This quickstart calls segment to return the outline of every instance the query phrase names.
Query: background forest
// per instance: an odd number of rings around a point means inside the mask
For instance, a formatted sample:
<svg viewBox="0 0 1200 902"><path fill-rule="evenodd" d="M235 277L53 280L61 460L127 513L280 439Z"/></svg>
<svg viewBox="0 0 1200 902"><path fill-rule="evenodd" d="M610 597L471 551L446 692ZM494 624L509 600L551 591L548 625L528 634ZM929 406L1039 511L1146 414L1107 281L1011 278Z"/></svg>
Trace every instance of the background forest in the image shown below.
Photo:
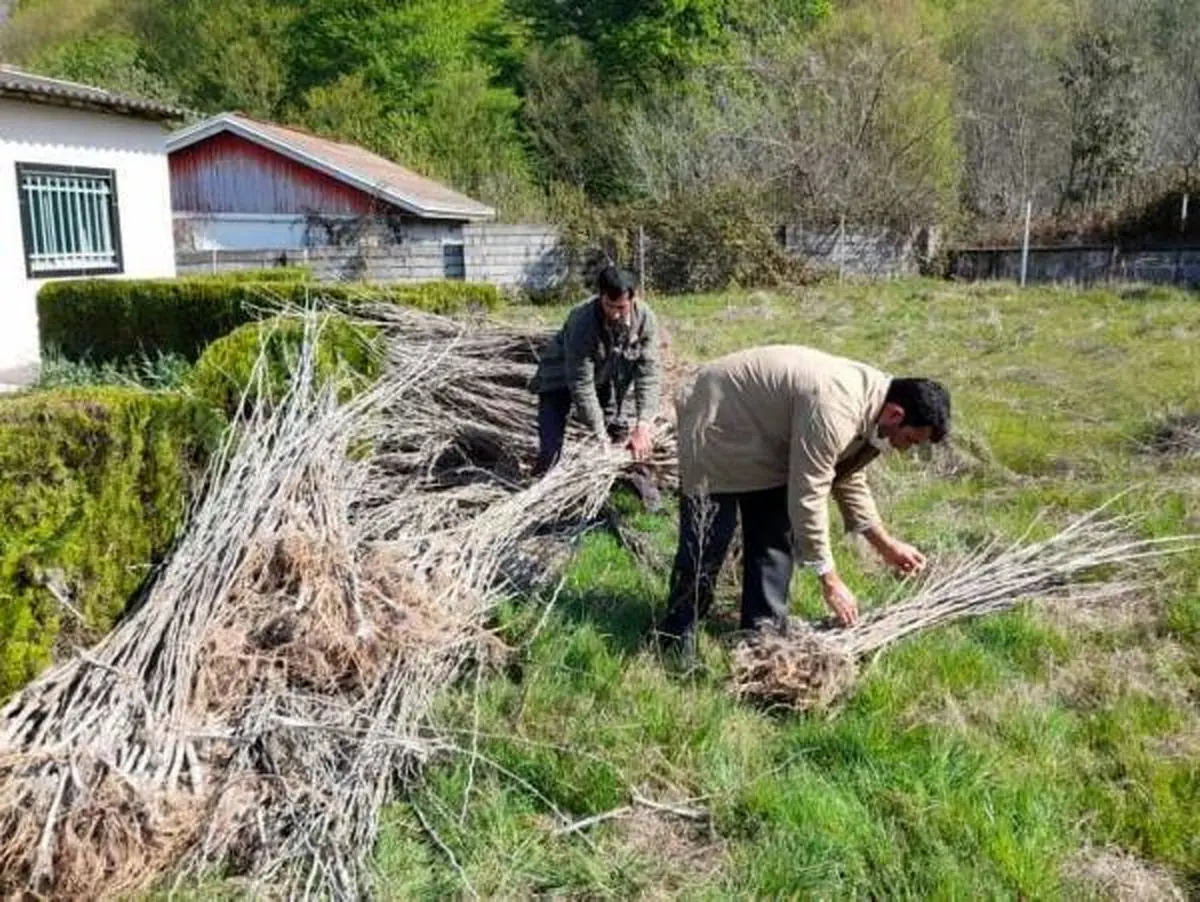
<svg viewBox="0 0 1200 902"><path fill-rule="evenodd" d="M92 0L0 0L0 59L38 71L184 104L199 115L234 109L364 145L498 206L504 218L560 220L650 205L683 218L731 205L766 222L856 222L906 229L936 224L949 233L978 239L1017 228L1030 199L1043 228L1084 230L1196 185L1200 172L1200 0L615 0Z"/></svg>

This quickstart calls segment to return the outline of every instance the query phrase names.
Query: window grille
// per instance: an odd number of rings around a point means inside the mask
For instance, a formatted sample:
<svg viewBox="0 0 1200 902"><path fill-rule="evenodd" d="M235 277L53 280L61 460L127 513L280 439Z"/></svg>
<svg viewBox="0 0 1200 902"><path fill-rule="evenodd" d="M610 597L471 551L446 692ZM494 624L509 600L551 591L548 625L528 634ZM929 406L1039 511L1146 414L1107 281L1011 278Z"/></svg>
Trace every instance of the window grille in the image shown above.
<svg viewBox="0 0 1200 902"><path fill-rule="evenodd" d="M122 271L121 248L117 210L115 176L112 171L103 171L18 164L18 180L24 237L27 272L30 278L99 273L118 273Z"/></svg>

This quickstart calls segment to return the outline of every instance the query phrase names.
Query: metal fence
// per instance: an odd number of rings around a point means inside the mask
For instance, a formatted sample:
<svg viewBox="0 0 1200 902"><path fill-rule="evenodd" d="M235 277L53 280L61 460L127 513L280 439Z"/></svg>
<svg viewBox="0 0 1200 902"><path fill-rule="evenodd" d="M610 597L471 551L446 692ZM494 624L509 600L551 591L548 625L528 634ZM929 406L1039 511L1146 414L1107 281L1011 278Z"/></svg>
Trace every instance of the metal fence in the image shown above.
<svg viewBox="0 0 1200 902"><path fill-rule="evenodd" d="M1200 289L1200 246L1124 248L1117 245L1077 245L1071 246L1029 247L1025 270L1026 281L1032 282L1089 285L1111 282L1140 282ZM1022 247L996 247L992 248L963 248L950 251L948 273L951 278L967 280L998 279L1020 281L1022 274Z"/></svg>

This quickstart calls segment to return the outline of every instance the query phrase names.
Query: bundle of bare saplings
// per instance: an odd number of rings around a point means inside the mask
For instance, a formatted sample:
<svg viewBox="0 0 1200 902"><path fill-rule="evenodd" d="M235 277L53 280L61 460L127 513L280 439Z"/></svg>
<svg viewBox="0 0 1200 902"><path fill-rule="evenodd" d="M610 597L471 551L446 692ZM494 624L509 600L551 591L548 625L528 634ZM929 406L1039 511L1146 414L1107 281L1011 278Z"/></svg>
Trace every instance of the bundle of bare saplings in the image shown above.
<svg viewBox="0 0 1200 902"><path fill-rule="evenodd" d="M872 610L852 628L811 625L799 620L790 621L785 630L764 630L738 640L732 655L733 688L737 695L763 704L795 710L823 709L844 697L857 680L859 662L910 635L958 620L1003 611L1029 599L1076 605L1113 601L1130 601L1151 590L1158 574L1146 564L1157 558L1200 550L1200 535L1137 538L1138 516L1104 514L1117 499L1112 500L1038 541L1025 538L1006 548L995 540L962 557L936 561L926 574L901 586L895 599Z"/></svg>
<svg viewBox="0 0 1200 902"><path fill-rule="evenodd" d="M577 432L561 465L535 483L522 475L534 453L535 398L526 390L540 333L464 323L396 308L358 308L355 316L385 333L386 365L375 387L339 405L336 384L317 378L317 340L323 316L303 312L306 334L286 396L274 403L245 406L178 543L138 607L102 643L52 667L0 711L0 893L88 899L139 890L164 880L242 877L256 894L357 899L370 892L369 862L381 807L437 746L427 722L433 700L469 660L487 656L497 643L485 630L490 610L514 591L511 576L528 573L534 543L594 519L629 459L620 449L589 448ZM262 360L254 380L267 384ZM674 458L667 440L660 460Z"/></svg>

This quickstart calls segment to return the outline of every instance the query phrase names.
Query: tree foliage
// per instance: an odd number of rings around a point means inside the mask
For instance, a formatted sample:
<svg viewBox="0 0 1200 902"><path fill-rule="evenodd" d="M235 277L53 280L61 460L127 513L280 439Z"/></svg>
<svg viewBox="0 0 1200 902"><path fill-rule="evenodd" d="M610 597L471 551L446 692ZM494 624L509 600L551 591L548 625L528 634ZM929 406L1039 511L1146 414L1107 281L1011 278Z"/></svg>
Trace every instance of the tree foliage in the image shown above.
<svg viewBox="0 0 1200 902"><path fill-rule="evenodd" d="M0 31L0 57L52 74L183 104L201 114L236 109L363 145L494 204L507 216L548 216L583 205L670 203L681 197L728 189L764 219L846 219L899 225L1015 222L1027 203L1065 217L1120 210L1172 191L1195 190L1200 174L1200 0L822 0L333 0L18 0Z"/></svg>

